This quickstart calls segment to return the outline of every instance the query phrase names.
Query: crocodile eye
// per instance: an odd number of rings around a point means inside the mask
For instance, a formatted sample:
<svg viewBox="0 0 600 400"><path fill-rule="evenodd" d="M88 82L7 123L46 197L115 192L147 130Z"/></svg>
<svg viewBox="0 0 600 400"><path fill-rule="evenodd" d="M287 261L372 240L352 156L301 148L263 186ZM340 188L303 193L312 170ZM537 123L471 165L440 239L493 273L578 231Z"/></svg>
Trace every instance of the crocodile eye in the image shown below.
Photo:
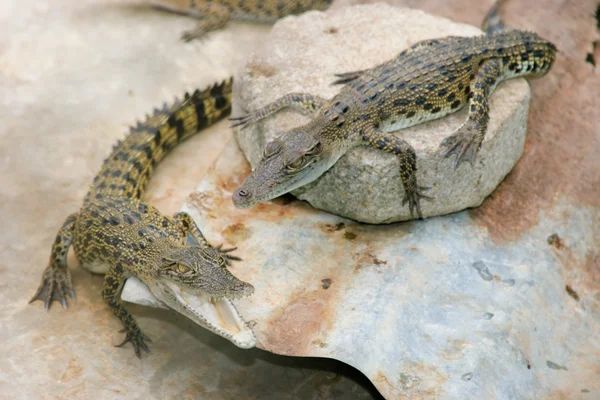
<svg viewBox="0 0 600 400"><path fill-rule="evenodd" d="M190 272L191 270L190 268L184 265L180 264L178 264L177 271L180 273L184 274Z"/></svg>
<svg viewBox="0 0 600 400"><path fill-rule="evenodd" d="M304 163L305 159L304 155L295 161L287 165L288 168L293 169L298 169L302 167Z"/></svg>
<svg viewBox="0 0 600 400"><path fill-rule="evenodd" d="M282 148L282 146L281 142L277 140L272 140L274 141L269 142L265 148L263 154L263 158L268 158L280 152Z"/></svg>
<svg viewBox="0 0 600 400"><path fill-rule="evenodd" d="M320 142L317 143L317 144L312 147L309 151L307 151L306 155L315 155L321 153L322 147Z"/></svg>
<svg viewBox="0 0 600 400"><path fill-rule="evenodd" d="M226 264L225 259L223 257L219 256L217 260L218 264L222 266L222 265Z"/></svg>

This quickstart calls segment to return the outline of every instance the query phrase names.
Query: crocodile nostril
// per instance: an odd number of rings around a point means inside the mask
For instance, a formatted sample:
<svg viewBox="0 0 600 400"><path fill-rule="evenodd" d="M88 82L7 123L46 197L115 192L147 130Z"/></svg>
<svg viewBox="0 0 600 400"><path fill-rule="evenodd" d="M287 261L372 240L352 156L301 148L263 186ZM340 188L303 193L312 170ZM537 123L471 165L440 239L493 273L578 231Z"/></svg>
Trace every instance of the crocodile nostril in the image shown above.
<svg viewBox="0 0 600 400"><path fill-rule="evenodd" d="M238 193L239 196L244 197L246 197L250 194L245 190L239 190Z"/></svg>

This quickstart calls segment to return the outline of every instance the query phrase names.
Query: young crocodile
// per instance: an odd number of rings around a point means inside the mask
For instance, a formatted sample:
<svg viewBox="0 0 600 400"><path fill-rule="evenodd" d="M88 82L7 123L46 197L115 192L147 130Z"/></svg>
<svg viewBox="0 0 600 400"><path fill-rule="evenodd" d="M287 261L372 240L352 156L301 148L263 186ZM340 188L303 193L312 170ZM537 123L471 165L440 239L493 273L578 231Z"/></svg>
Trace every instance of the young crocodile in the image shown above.
<svg viewBox="0 0 600 400"><path fill-rule="evenodd" d="M149 0L153 5L167 10L200 18L201 22L193 30L184 32L181 37L185 42L201 37L210 31L223 28L230 19L261 22L271 22L288 15L299 14L309 10L326 10L331 4L333 0Z"/></svg>
<svg viewBox="0 0 600 400"><path fill-rule="evenodd" d="M403 205L408 204L411 214L417 213L422 218L420 198L431 199L423 193L428 188L418 185L416 175L417 165L415 152L409 144L390 131L401 129L457 111L469 102L469 114L465 123L441 143L442 155L446 157L456 154L455 169L463 161L473 161L482 143L489 119L488 108L489 97L498 83L510 78L542 76L549 71L555 58L556 46L534 33L516 30L502 32L493 10L488 19L492 17L489 34L473 37L450 37L422 41L401 52L397 57L374 68L337 75L336 84L345 84L337 95L329 100L306 93L291 93L253 112L238 118L232 118L235 126L245 127L289 106L298 106L316 114L309 123L286 132L266 145L262 159L240 188L234 192L233 201L237 207L246 208L289 192L318 178L331 167L350 149L356 146L370 146L397 156L400 164L400 175L405 191Z"/></svg>
<svg viewBox="0 0 600 400"><path fill-rule="evenodd" d="M254 289L251 285L236 278L226 268L232 260L241 259L228 253L234 250L211 246L188 214L181 212L170 218L164 216L155 208L142 202L140 198L150 175L159 161L177 144L230 113L232 80L197 92L157 111L143 123L139 123L123 141L117 144L94 180L80 210L67 218L59 232L53 245L49 265L44 272L41 284L31 301L42 300L48 310L53 300L57 300L67 307L67 296L75 298L67 265L67 252L72 243L76 254L83 267L94 273L106 273L102 293L104 299L125 327L126 337L119 347L130 341L138 358L141 350L149 351L147 343L151 340L142 333L130 313L124 308L119 299L121 287L127 277L133 274L143 281L157 298L201 325L244 348L251 347L255 344L254 336L229 299L250 295ZM222 327L228 325L236 328L228 331Z"/></svg>

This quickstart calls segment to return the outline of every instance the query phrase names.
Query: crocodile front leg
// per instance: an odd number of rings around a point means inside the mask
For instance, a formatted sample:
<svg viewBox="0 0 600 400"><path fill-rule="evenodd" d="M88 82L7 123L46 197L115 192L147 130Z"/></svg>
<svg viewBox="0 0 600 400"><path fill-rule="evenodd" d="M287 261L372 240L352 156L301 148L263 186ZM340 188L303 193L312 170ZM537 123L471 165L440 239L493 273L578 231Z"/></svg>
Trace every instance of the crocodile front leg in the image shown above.
<svg viewBox="0 0 600 400"><path fill-rule="evenodd" d="M126 336L123 342L115 347L121 347L128 342L132 342L136 356L141 359L141 349L149 353L150 350L146 342L151 343L151 339L142 333L136 322L130 313L124 308L119 299L122 286L125 280L124 270L121 264L118 263L105 274L102 294L105 301L111 308L114 315L120 319L124 326L124 332L126 332Z"/></svg>
<svg viewBox="0 0 600 400"><path fill-rule="evenodd" d="M190 8L200 14L203 18L193 30L189 31L184 31L181 36L182 41L188 42L200 38L209 32L224 27L231 18L231 10L224 5L213 2L202 2L190 1Z"/></svg>
<svg viewBox="0 0 600 400"><path fill-rule="evenodd" d="M67 308L67 295L75 301L75 294L72 287L71 279L67 264L67 255L73 239L73 230L79 213L73 213L66 219L58 233L53 245L49 264L43 274L42 281L34 296L29 303L39 300L44 302L46 310L49 309L53 300L57 300L62 304L64 308Z"/></svg>
<svg viewBox="0 0 600 400"><path fill-rule="evenodd" d="M501 78L502 74L502 61L498 59L493 59L485 62L479 69L475 78L470 85L471 91L469 114L467 121L454 133L442 141L440 145L442 149L441 153L443 157L448 157L453 154L457 154L455 169L464 161L468 161L472 165L478 151L479 151L487 129L489 118L489 109L488 100L490 95Z"/></svg>
<svg viewBox="0 0 600 400"><path fill-rule="evenodd" d="M216 2L197 0L153 0L152 2L155 6L172 11L177 13L189 15L201 19L199 23L193 30L182 32L181 39L186 42L199 38L211 31L224 27L231 18L231 11L226 5Z"/></svg>
<svg viewBox="0 0 600 400"><path fill-rule="evenodd" d="M269 104L252 112L240 117L230 118L231 121L234 121L231 127L235 127L239 126L243 129L249 125L267 117L287 107L295 106L309 113L314 113L322 107L328 100L318 96L305 93L290 93Z"/></svg>
<svg viewBox="0 0 600 400"><path fill-rule="evenodd" d="M366 144L379 150L394 154L398 157L400 164L400 176L406 193L402 203L403 206L408 203L411 215L414 215L415 208L420 219L423 218L420 203L421 198L432 200L432 197L424 195L423 191L428 190L429 187L418 186L416 174L417 169L416 156L414 150L409 144L392 133L383 132L374 128L367 128L362 133L362 139Z"/></svg>
<svg viewBox="0 0 600 400"><path fill-rule="evenodd" d="M230 265L232 261L241 261L241 258L228 253L235 251L238 247L228 248L222 248L222 244L215 247L210 245L195 222L190 215L185 212L179 212L174 215L174 220L176 227L183 235L184 240L191 237L194 243L187 243L190 244L195 244L203 248L211 247L217 251L221 256L226 264Z"/></svg>

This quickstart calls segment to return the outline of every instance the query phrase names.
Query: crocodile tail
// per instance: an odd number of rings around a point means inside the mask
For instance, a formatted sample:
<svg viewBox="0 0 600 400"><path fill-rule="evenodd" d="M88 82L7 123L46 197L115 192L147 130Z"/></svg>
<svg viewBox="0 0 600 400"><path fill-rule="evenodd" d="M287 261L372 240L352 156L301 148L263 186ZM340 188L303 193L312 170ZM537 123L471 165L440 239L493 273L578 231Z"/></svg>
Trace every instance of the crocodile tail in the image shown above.
<svg viewBox="0 0 600 400"><path fill-rule="evenodd" d="M136 127L131 127L129 135L123 140L118 142L98 173L86 198L86 202L95 198L106 197L121 197L140 198L155 167L176 145L200 131L229 115L231 111L232 90L233 78L209 87L203 90L197 90L191 94L186 93L183 99L176 99L170 106L166 104L160 109L155 109L152 115L147 115L145 121L137 123Z"/></svg>
<svg viewBox="0 0 600 400"><path fill-rule="evenodd" d="M487 34L492 34L503 31L507 30L507 29L499 14L499 12L502 7L505 0L497 0L493 5L484 19L481 27L483 31Z"/></svg>

